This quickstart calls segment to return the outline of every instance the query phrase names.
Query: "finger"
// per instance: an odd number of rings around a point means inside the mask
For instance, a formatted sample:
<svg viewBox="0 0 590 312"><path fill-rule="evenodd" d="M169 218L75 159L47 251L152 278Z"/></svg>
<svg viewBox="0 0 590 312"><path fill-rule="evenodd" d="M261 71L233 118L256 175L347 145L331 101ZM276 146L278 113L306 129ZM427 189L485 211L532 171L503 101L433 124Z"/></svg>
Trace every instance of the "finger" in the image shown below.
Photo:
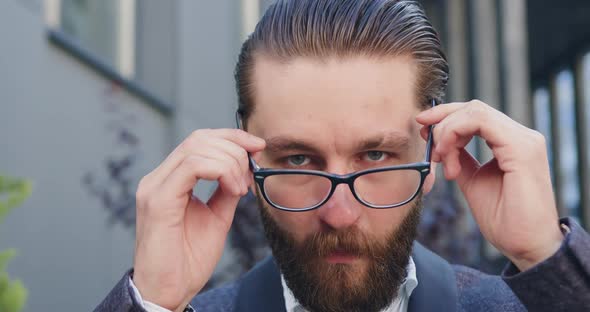
<svg viewBox="0 0 590 312"><path fill-rule="evenodd" d="M243 192L247 190L247 184L239 164L236 159L222 149L214 146L210 140L208 144L203 146L186 157L199 156L205 159L214 159L219 161L223 163L224 167L230 171L231 175L235 181L240 187L240 191ZM224 141L230 144L234 144L228 141ZM173 171L170 175L171 175L175 172ZM181 193L184 190L180 190Z"/></svg>
<svg viewBox="0 0 590 312"><path fill-rule="evenodd" d="M426 141L428 140L429 131L430 127L428 126L423 126L422 128L421 126L420 133L421 137Z"/></svg>
<svg viewBox="0 0 590 312"><path fill-rule="evenodd" d="M228 193L237 196L241 196L243 188L232 171L235 166L233 162L222 160L218 158L210 158L200 155L189 155L181 163L166 179L161 187L163 196L167 198L180 198L188 192L192 192L193 187L197 183L199 179L203 179L213 181L218 181L220 186Z"/></svg>
<svg viewBox="0 0 590 312"><path fill-rule="evenodd" d="M518 137L515 133L523 129L520 125L500 112L480 102L471 102L469 104L449 115L440 122L435 129L435 141L439 153L453 147L462 147L468 143L473 136L477 135L481 137L488 143L494 146L504 146Z"/></svg>
<svg viewBox="0 0 590 312"><path fill-rule="evenodd" d="M451 180L455 179L461 171L461 165L459 159L459 150L455 149L442 156L443 168L446 179Z"/></svg>
<svg viewBox="0 0 590 312"><path fill-rule="evenodd" d="M233 219L237 205L239 201L240 197L226 192L224 188L218 187L207 203L213 214L214 214L223 221L227 226L228 229Z"/></svg>
<svg viewBox="0 0 590 312"><path fill-rule="evenodd" d="M210 145L200 150L196 155L200 155L207 158L211 158L222 161L225 167L229 170L236 183L240 186L240 193L244 193L247 192L247 184L244 177L241 167L238 161L229 154L222 150Z"/></svg>
<svg viewBox="0 0 590 312"><path fill-rule="evenodd" d="M249 152L256 152L264 149L265 145L264 140L242 130L236 129L201 129L195 131L190 135L179 145L171 153L159 166L150 173L148 179L153 187L160 186L165 179L174 169L178 167L182 160L188 155L204 146L213 138L222 138L235 143L242 147Z"/></svg>
<svg viewBox="0 0 590 312"><path fill-rule="evenodd" d="M436 126L433 131L433 138L435 143L434 152L443 157L447 153L452 150L457 150L465 147L477 133L466 133L462 134L456 131L456 128L464 122L460 118L464 118L463 114L457 113L449 116Z"/></svg>
<svg viewBox="0 0 590 312"><path fill-rule="evenodd" d="M455 112L465 107L469 103L458 102L454 103L440 104L428 109L423 111L416 116L416 119L420 124L427 125L435 124L439 122L447 116L454 112Z"/></svg>
<svg viewBox="0 0 590 312"><path fill-rule="evenodd" d="M464 171L461 153L465 152L465 147L471 140L475 134L473 132L466 135L461 135L454 130L456 125L461 123L465 117L460 111L456 111L456 113L450 115L438 124L436 126L433 131L433 135L435 144L432 157L433 161L439 161L443 163L444 174L447 179L452 180L458 178ZM473 168L472 164L466 164L469 168ZM426 126L422 128L429 128Z"/></svg>
<svg viewBox="0 0 590 312"><path fill-rule="evenodd" d="M185 155L178 151L178 148L176 148L153 170L145 176L142 180L142 187L148 188L150 191L155 189L160 186L165 178L169 175L171 171L179 165Z"/></svg>
<svg viewBox="0 0 590 312"><path fill-rule="evenodd" d="M261 138L240 129L214 129L216 130L211 130L215 136L228 140L240 146L249 152L257 152L263 150L265 147L265 141Z"/></svg>
<svg viewBox="0 0 590 312"><path fill-rule="evenodd" d="M225 162L228 164L232 163L235 165L228 167L232 169L232 173L238 183L245 189L247 188L247 181L245 173L249 170L248 163L248 158L246 150L231 141L215 137L208 137L206 144L201 145L187 146L187 150L182 154L189 154L186 156L195 155L199 155L206 158L214 158Z"/></svg>
<svg viewBox="0 0 590 312"><path fill-rule="evenodd" d="M461 169L456 177L456 181L463 193L466 194L466 190L469 183L475 174L481 166L480 162L473 157L466 149L462 148L459 154L459 161L461 165Z"/></svg>
<svg viewBox="0 0 590 312"><path fill-rule="evenodd" d="M433 152L433 159L437 160L443 163L445 178L449 180L454 180L461 174L463 165L460 158L460 154L469 142L473 138L473 134L461 136L453 131L453 125L457 123L457 119L462 118L459 114L452 114L435 127L433 136L436 143Z"/></svg>
<svg viewBox="0 0 590 312"><path fill-rule="evenodd" d="M243 181L246 187L249 179L249 164L248 155L245 149L238 145L228 140L220 139L215 139L210 142L211 146L216 148L230 156L236 163L240 169L239 176Z"/></svg>
<svg viewBox="0 0 590 312"><path fill-rule="evenodd" d="M441 156L438 154L434 152L433 152L431 156L431 161L437 163L441 163L442 161Z"/></svg>

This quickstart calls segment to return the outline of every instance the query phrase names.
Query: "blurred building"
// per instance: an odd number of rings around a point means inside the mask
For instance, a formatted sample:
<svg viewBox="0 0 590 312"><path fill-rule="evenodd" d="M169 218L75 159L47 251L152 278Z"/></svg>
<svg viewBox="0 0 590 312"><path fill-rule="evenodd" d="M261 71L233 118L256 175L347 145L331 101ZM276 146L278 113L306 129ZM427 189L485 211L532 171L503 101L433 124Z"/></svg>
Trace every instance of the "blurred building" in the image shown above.
<svg viewBox="0 0 590 312"><path fill-rule="evenodd" d="M590 64L590 2L582 0L554 1L544 0L421 0L441 36L451 65L451 76L447 100L451 102L479 99L502 111L512 118L529 127L539 130L546 138L559 215L573 217L586 227L590 226L589 144ZM488 161L491 157L489 148L482 141L474 141L469 147L471 152L482 161ZM483 243L480 262L485 263L498 258L499 254L488 245ZM473 225L468 217L463 224L468 228Z"/></svg>
<svg viewBox="0 0 590 312"><path fill-rule="evenodd" d="M17 208L0 227L0 249L15 247L21 253L9 267L11 275L23 279L31 295L25 310L85 311L93 308L132 264L134 241L134 194L138 180L157 165L190 132L199 128L233 127L233 117L236 101L233 78L233 69L241 42L253 28L259 17L272 0L161 1L149 0L1 0L0 5L0 125L0 175L26 177L34 183L33 194L23 207ZM562 215L574 215L588 228L590 224L589 166L590 74L590 2L583 0L554 1L544 0L422 0L423 4L440 32L452 69L448 101L461 101L478 98L503 111L517 120L546 134L559 209ZM448 238L449 227L459 228L464 238L476 233L476 227L463 203L456 206L452 212L445 203L442 213L431 214L427 228L444 226L428 233L443 238L433 244L449 258L471 263L493 263L499 256L484 243L475 254L454 256L450 245L461 241ZM216 276L232 276L241 272L232 265L240 255L229 247ZM489 150L480 142L474 142L469 149L482 160L490 159ZM199 196L208 196L214 185L199 187ZM258 251L245 262L265 254Z"/></svg>

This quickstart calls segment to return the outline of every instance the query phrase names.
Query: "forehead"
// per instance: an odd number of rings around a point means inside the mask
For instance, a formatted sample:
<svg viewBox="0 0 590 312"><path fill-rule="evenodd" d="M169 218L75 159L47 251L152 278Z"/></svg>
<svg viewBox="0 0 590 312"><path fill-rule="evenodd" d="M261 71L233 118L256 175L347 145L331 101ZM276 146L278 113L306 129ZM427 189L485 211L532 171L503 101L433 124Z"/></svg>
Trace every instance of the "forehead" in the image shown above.
<svg viewBox="0 0 590 312"><path fill-rule="evenodd" d="M400 136L412 137L417 135L417 124L413 118L418 111L415 93L416 68L414 63L410 57L371 58L367 57L332 58L321 60L309 58L298 58L283 63L259 56L256 60L252 78L254 110L248 122L249 131L264 138L277 137L295 138L302 141L312 141L334 146L354 144L358 141L384 133L395 133Z"/></svg>

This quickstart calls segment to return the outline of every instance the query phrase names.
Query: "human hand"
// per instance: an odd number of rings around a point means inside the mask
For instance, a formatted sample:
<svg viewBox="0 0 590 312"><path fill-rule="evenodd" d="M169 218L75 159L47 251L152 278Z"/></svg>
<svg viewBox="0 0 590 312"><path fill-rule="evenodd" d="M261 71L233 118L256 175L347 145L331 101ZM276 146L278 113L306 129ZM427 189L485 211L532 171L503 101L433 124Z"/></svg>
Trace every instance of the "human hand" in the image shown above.
<svg viewBox="0 0 590 312"><path fill-rule="evenodd" d="M427 136L427 126L436 124L433 131L434 147L431 161L442 162L445 178L455 180L463 193L485 238L513 262L520 270L524 271L554 254L562 243L563 237L558 224L558 216L551 181L544 137L539 133L521 125L502 113L479 101L473 101L466 103L453 103L440 105L419 114L415 119L424 126L421 131L423 138ZM474 136L480 136L492 150L494 159L482 165L466 151L465 147Z"/></svg>
<svg viewBox="0 0 590 312"><path fill-rule="evenodd" d="M240 197L246 194L249 186L252 182L247 153L261 151L265 146L264 140L237 129L206 129L195 131L178 146L159 166L140 181L137 192L137 212L136 243L133 280L143 299L171 310L181 309L198 293L208 280L221 256L226 238ZM218 181L218 187L206 204L193 195L193 188L200 179Z"/></svg>

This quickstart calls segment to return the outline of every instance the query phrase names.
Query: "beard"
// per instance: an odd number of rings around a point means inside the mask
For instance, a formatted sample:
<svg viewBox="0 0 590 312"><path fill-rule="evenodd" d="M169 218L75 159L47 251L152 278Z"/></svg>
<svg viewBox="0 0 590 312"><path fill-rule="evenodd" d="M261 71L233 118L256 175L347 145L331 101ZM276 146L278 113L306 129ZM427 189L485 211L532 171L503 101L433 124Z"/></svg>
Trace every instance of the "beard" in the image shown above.
<svg viewBox="0 0 590 312"><path fill-rule="evenodd" d="M354 226L344 229L317 232L304 239L302 243L297 243L292 234L281 228L266 209L275 209L264 204L264 200L257 194L265 235L286 282L298 302L309 311L320 312L362 312L380 311L390 305L407 275L406 270L412 250L412 246L417 234L417 227L420 220L422 195L420 193L411 204L410 211L398 228L393 230L385 239L367 235ZM362 265L345 264L341 263L333 264L327 263L324 258L335 252L344 252L363 260Z"/></svg>

